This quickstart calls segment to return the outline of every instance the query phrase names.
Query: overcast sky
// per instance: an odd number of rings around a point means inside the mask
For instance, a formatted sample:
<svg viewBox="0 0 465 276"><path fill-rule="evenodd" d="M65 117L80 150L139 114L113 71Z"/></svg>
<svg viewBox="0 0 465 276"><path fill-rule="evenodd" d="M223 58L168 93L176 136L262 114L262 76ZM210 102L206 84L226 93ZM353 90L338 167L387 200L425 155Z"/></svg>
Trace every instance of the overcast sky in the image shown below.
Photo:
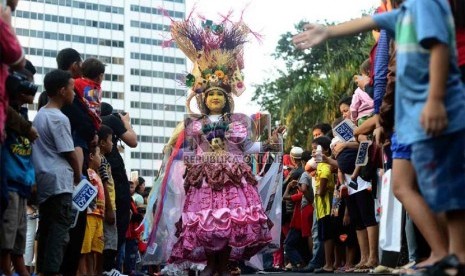
<svg viewBox="0 0 465 276"><path fill-rule="evenodd" d="M294 25L300 21L317 22L326 20L330 22L341 22L360 17L363 11L368 11L380 4L380 0L256 0L252 1L248 0L186 0L188 14L195 3L197 13L201 14L212 20L216 21L220 18L217 14L226 14L229 10L233 10L234 18L238 19L242 10L247 7L244 14L244 20L252 30L260 33L263 37L261 44L254 40L245 47L245 81L248 88L240 98L235 98L236 107L235 111L249 114L259 111L260 107L251 103L251 98L254 91L251 84L260 84L269 76L273 76L273 68L279 65L271 56L281 35L289 31L295 32Z"/></svg>

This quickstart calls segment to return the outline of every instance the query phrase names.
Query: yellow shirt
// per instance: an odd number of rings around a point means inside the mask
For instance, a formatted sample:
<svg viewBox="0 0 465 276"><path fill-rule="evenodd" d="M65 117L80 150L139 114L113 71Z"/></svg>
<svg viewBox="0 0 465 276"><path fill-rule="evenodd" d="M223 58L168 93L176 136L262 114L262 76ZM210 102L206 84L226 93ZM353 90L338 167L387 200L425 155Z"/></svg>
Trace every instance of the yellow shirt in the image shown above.
<svg viewBox="0 0 465 276"><path fill-rule="evenodd" d="M323 196L316 194L315 197L315 206L317 217L317 219L320 219L331 214L331 206L332 198L335 186L335 183L333 173L331 172L331 168L329 164L325 163L318 163L316 176L315 179L315 192L319 192L320 183L321 179L327 179L327 188Z"/></svg>

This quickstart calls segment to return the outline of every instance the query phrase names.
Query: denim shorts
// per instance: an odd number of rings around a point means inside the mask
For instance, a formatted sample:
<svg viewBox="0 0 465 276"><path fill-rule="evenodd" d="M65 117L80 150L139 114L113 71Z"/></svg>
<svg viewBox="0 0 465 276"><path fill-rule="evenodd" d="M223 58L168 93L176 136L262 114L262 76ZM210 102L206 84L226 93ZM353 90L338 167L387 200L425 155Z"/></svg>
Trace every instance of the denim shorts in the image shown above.
<svg viewBox="0 0 465 276"><path fill-rule="evenodd" d="M410 146L408 145L400 144L397 139L397 135L394 131L391 138L391 143L392 159L401 159L410 160L411 158L412 151Z"/></svg>
<svg viewBox="0 0 465 276"><path fill-rule="evenodd" d="M465 209L465 130L444 135L412 144L412 162L417 175L420 190L427 203L434 212L440 212Z"/></svg>

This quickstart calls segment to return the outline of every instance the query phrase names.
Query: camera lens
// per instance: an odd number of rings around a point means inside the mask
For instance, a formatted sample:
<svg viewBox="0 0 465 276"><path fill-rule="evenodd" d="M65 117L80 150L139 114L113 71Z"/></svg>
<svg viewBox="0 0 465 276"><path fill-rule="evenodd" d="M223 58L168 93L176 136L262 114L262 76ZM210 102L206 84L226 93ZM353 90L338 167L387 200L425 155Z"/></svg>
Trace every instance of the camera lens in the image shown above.
<svg viewBox="0 0 465 276"><path fill-rule="evenodd" d="M38 89L38 86L26 80L22 80L24 81L21 81L18 87L18 92L33 96L35 95Z"/></svg>

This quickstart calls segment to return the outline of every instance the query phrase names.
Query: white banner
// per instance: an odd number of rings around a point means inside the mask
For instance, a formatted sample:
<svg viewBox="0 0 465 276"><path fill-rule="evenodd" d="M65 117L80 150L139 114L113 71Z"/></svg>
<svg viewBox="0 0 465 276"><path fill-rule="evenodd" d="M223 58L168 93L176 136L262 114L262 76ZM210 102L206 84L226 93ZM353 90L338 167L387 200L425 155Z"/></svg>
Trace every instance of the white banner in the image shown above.
<svg viewBox="0 0 465 276"><path fill-rule="evenodd" d="M395 197L392 190L391 170L387 170L383 175L381 185L381 193L380 204L381 216L379 230L379 245L382 250L387 251L400 252L401 248L402 217L402 205Z"/></svg>

